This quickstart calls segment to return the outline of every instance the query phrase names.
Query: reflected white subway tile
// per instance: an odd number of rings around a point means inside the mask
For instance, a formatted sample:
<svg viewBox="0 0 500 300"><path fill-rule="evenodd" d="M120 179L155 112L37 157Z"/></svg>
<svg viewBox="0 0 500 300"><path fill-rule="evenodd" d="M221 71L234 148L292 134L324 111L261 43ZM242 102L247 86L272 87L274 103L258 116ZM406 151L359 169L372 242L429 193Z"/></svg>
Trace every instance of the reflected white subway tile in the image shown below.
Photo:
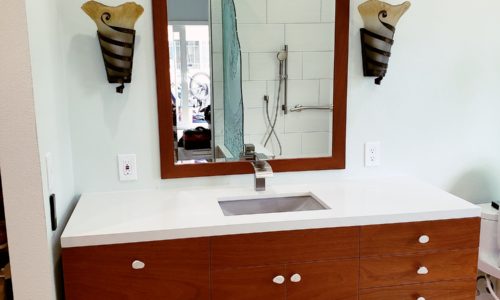
<svg viewBox="0 0 500 300"><path fill-rule="evenodd" d="M287 158L292 158L301 157L302 153L302 134L300 133L290 133L283 135L281 138L283 149L283 156Z"/></svg>
<svg viewBox="0 0 500 300"><path fill-rule="evenodd" d="M303 79L320 79L333 78L334 63L333 62L333 52L307 52L303 54Z"/></svg>
<svg viewBox="0 0 500 300"><path fill-rule="evenodd" d="M222 47L223 43L222 36L222 24L212 24L212 40L211 40L213 52L216 53L222 53Z"/></svg>
<svg viewBox="0 0 500 300"><path fill-rule="evenodd" d="M302 75L303 71L303 57L302 53L298 52L289 52L288 59L288 79L292 80L295 79L303 79Z"/></svg>
<svg viewBox="0 0 500 300"><path fill-rule="evenodd" d="M289 46L289 51L333 51L334 47L334 24L330 23L324 23L320 24L285 24L286 32L286 42Z"/></svg>
<svg viewBox="0 0 500 300"><path fill-rule="evenodd" d="M306 111L290 113L286 116L285 121L285 131L287 134L293 132L326 132L330 129L330 124L332 121L332 114L330 111L316 110L304 110Z"/></svg>
<svg viewBox="0 0 500 300"><path fill-rule="evenodd" d="M290 108L296 105L318 105L319 101L319 80L288 80L288 103Z"/></svg>
<svg viewBox="0 0 500 300"><path fill-rule="evenodd" d="M333 80L331 79L322 79L320 82L320 105L329 105L333 104Z"/></svg>
<svg viewBox="0 0 500 300"><path fill-rule="evenodd" d="M280 24L239 24L239 34L241 45L242 52L276 52L284 46L284 25Z"/></svg>
<svg viewBox="0 0 500 300"><path fill-rule="evenodd" d="M321 0L268 0L268 23L317 23L321 21Z"/></svg>
<svg viewBox="0 0 500 300"><path fill-rule="evenodd" d="M330 132L312 132L310 133L304 133L302 136L302 154L304 155L316 157L322 157L331 156L330 149Z"/></svg>
<svg viewBox="0 0 500 300"><path fill-rule="evenodd" d="M279 70L278 61L276 55L277 52L270 53L249 53L250 75L250 80L274 80L278 78L278 74Z"/></svg>
<svg viewBox="0 0 500 300"><path fill-rule="evenodd" d="M221 0L211 0L211 22L214 23L222 23L222 4Z"/></svg>
<svg viewBox="0 0 500 300"><path fill-rule="evenodd" d="M218 81L213 83L214 94L214 98L213 105L212 109L223 109L224 107L224 98L223 82Z"/></svg>
<svg viewBox="0 0 500 300"><path fill-rule="evenodd" d="M244 130L245 135L260 135L264 136L264 134L268 131L270 127L268 124L264 108L250 108L245 110ZM276 125L275 130L279 133L283 133L284 123L283 116L279 116Z"/></svg>
<svg viewBox="0 0 500 300"><path fill-rule="evenodd" d="M244 108L261 108L264 106L264 102L263 98L267 93L267 81L243 81L243 90Z"/></svg>
<svg viewBox="0 0 500 300"><path fill-rule="evenodd" d="M214 53L212 57L213 58L213 62L212 66L213 70L213 78L214 82L222 82L223 80L223 60L222 53Z"/></svg>
<svg viewBox="0 0 500 300"><path fill-rule="evenodd" d="M236 9L236 13L238 24L253 23L251 24L262 23L266 23L267 16L266 1L268 0L236 0L235 3Z"/></svg>
<svg viewBox="0 0 500 300"><path fill-rule="evenodd" d="M224 132L224 110L222 109L215 109L213 112L213 119L214 133L216 137L221 136L223 136Z"/></svg>
<svg viewBox="0 0 500 300"><path fill-rule="evenodd" d="M333 23L335 22L336 0L322 0L321 19L322 22L327 23Z"/></svg>
<svg viewBox="0 0 500 300"><path fill-rule="evenodd" d="M241 61L242 65L242 80L249 80L250 74L249 76L250 71L249 64L249 54L247 53L242 53Z"/></svg>

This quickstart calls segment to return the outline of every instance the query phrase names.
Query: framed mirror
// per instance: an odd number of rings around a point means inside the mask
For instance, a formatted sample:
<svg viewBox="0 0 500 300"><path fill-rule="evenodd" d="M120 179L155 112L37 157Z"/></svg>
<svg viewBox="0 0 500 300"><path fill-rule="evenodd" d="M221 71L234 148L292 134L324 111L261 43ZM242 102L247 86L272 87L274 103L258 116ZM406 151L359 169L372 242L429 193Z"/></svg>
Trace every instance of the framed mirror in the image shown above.
<svg viewBox="0 0 500 300"><path fill-rule="evenodd" d="M254 173L249 160L260 159L268 160L275 172L339 169L345 168L346 113L350 0L152 0L153 4L155 51L162 179Z"/></svg>

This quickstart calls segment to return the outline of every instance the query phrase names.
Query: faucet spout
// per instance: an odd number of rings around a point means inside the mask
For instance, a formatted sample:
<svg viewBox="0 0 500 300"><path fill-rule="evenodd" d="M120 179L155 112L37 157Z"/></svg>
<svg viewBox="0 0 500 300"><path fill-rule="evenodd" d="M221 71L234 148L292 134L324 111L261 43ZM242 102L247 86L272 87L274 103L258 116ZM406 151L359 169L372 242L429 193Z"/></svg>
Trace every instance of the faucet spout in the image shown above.
<svg viewBox="0 0 500 300"><path fill-rule="evenodd" d="M266 178L272 177L273 175L273 171L271 165L265 160L256 160L252 162L252 163L255 173L254 180L255 178L255 190L258 191L265 191L266 189Z"/></svg>

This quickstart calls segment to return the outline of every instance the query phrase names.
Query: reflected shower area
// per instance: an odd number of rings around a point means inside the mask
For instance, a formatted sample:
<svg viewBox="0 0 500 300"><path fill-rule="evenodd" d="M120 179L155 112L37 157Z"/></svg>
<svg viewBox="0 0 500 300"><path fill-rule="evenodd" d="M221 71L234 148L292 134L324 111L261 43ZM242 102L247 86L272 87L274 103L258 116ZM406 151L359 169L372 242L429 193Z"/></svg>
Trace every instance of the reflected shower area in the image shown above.
<svg viewBox="0 0 500 300"><path fill-rule="evenodd" d="M191 164L238 161L249 158L244 149L255 149L255 153L264 160L328 157L332 156L333 105L334 0L324 0L316 15L292 13L294 2L284 8L280 0L268 0L266 5L259 5L250 0L168 0L171 89L174 139L175 164Z"/></svg>

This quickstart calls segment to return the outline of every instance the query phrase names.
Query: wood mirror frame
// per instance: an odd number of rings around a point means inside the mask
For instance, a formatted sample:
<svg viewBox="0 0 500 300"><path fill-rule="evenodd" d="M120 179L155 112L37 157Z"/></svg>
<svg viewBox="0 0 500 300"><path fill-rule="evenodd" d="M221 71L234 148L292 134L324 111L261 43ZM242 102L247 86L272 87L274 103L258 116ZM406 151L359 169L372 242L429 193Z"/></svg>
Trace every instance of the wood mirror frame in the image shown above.
<svg viewBox="0 0 500 300"><path fill-rule="evenodd" d="M253 168L249 162L223 162L200 164L176 164L174 160L173 125L170 84L169 48L168 43L168 23L167 0L152 0L154 37L157 89L158 114L161 169L161 179L244 174L249 174L254 172ZM349 31L350 0L336 0L335 37L334 60L334 97L332 153L332 157L269 160L274 172L283 172L340 169L345 169L346 127L346 118L348 71Z"/></svg>

